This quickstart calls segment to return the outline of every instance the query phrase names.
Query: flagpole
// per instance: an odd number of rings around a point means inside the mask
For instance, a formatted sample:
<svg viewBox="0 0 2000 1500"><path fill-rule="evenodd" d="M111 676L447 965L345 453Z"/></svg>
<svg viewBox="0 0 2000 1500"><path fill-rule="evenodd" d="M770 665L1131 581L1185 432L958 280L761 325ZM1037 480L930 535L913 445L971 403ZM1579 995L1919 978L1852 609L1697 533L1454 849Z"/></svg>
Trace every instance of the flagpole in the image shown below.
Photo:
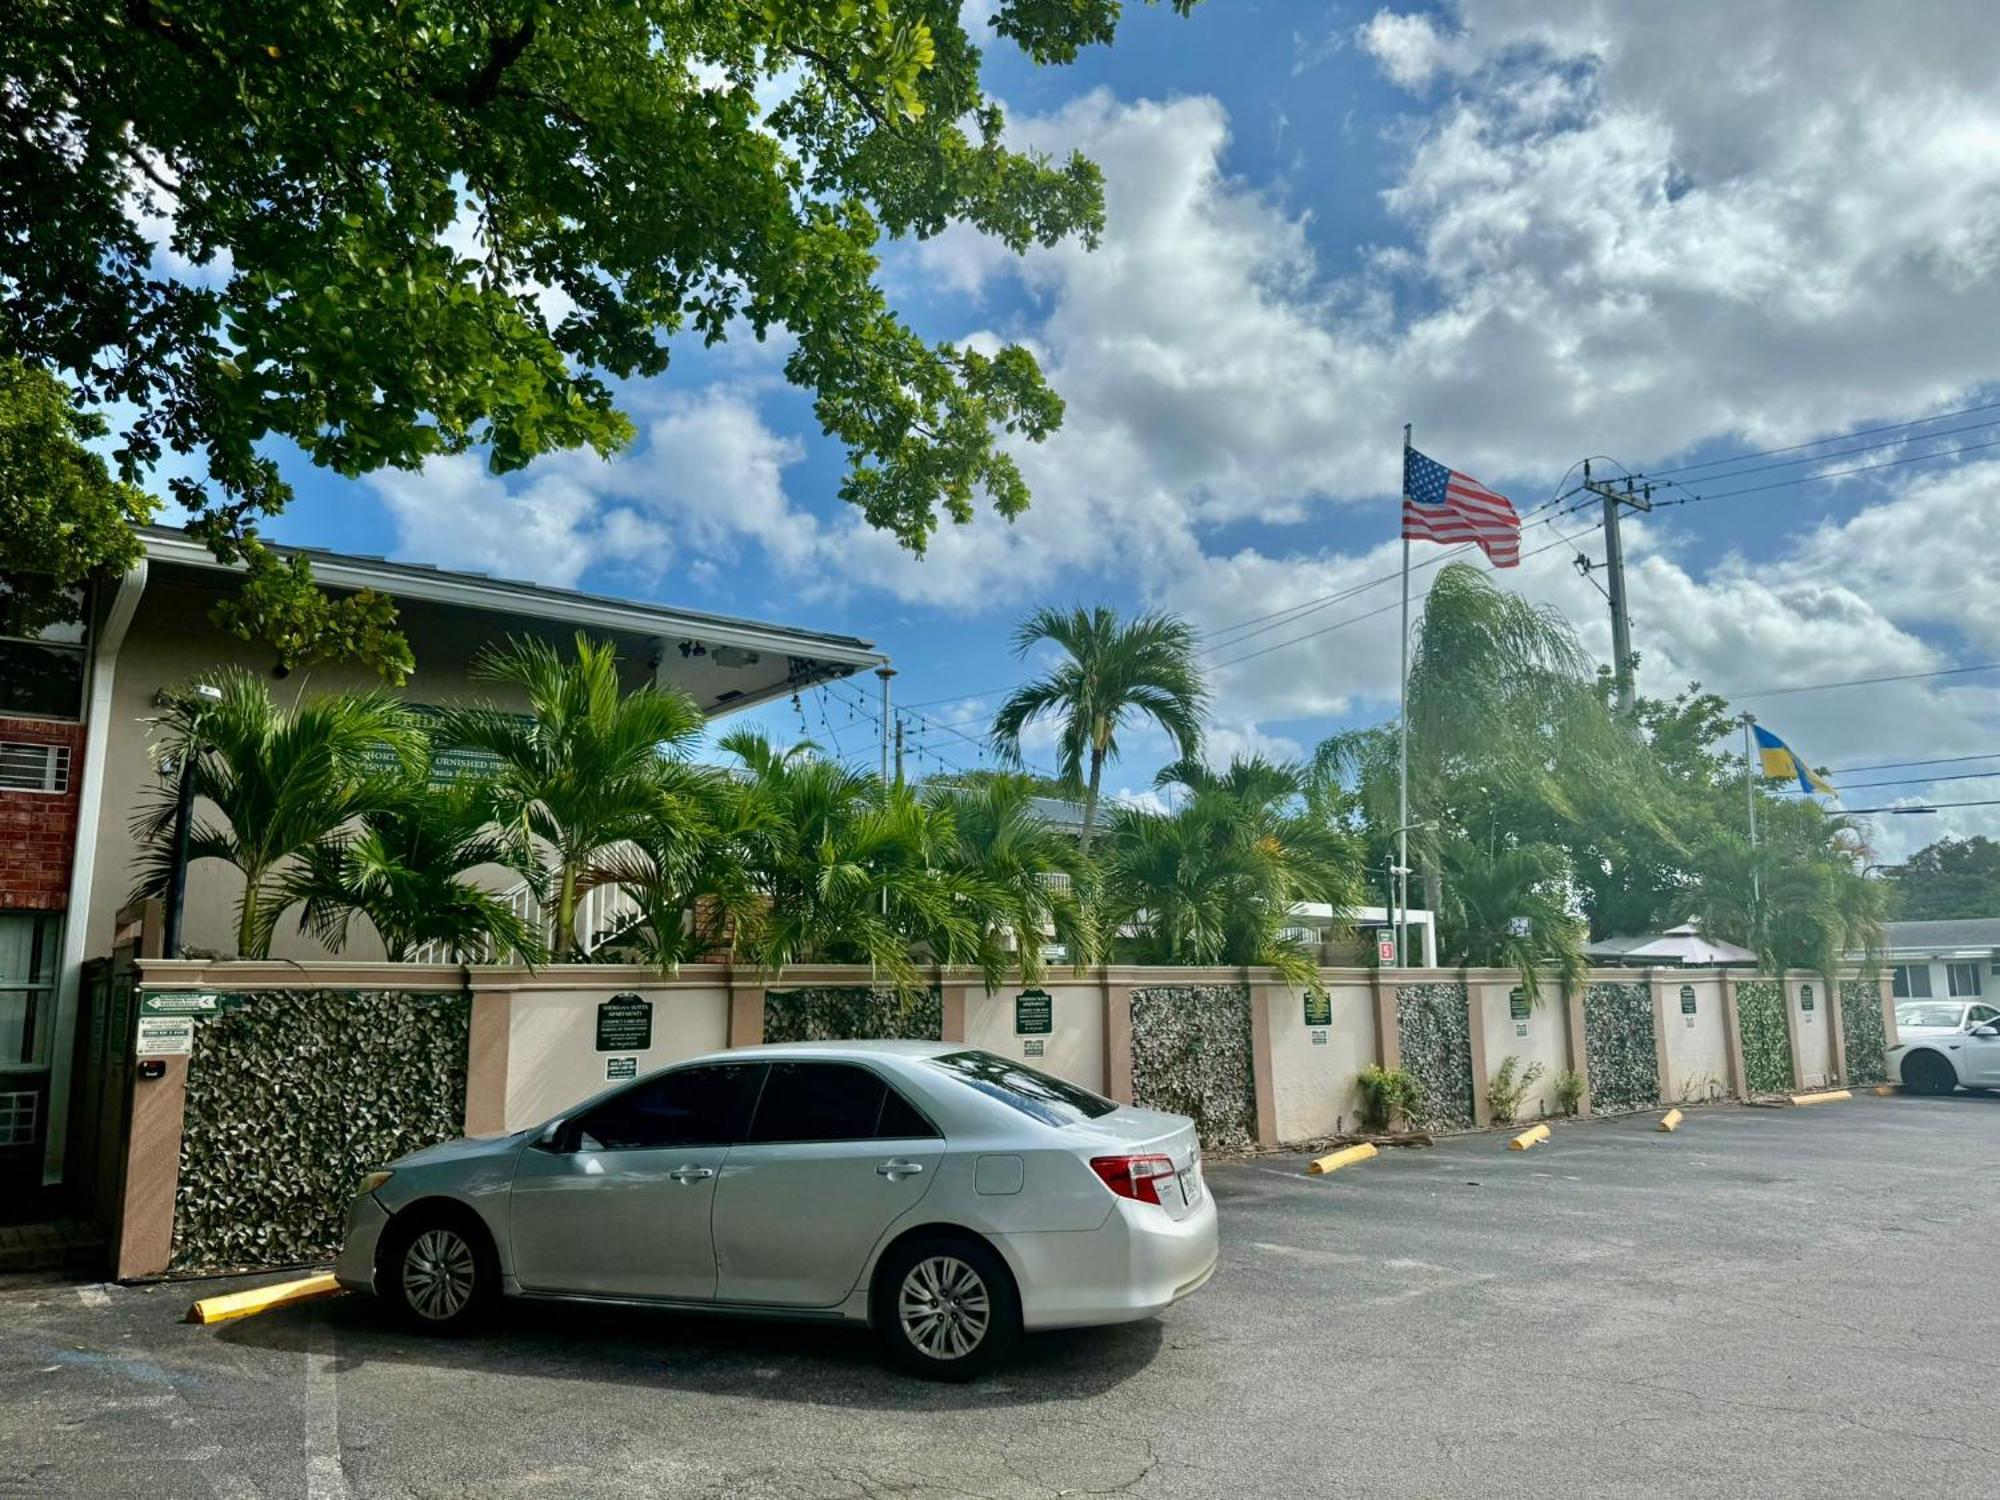
<svg viewBox="0 0 2000 1500"><path fill-rule="evenodd" d="M1409 590L1410 543L1406 526L1401 523L1399 506L1399 529L1402 533L1401 616L1399 677L1399 809L1398 813L1395 934L1397 967L1404 967L1406 959L1408 898L1408 870L1407 839L1409 820L1408 795L1409 733L1408 712ZM1408 456L1411 445L1412 426L1406 422L1403 437L1404 463L1400 482L1407 499Z"/></svg>
<svg viewBox="0 0 2000 1500"><path fill-rule="evenodd" d="M1752 726L1755 716L1746 711L1740 715L1743 731L1746 802L1748 817L1749 846L1753 854L1752 876L1753 886L1753 899L1760 899L1760 879L1754 860L1757 838L1755 788L1753 766Z"/></svg>

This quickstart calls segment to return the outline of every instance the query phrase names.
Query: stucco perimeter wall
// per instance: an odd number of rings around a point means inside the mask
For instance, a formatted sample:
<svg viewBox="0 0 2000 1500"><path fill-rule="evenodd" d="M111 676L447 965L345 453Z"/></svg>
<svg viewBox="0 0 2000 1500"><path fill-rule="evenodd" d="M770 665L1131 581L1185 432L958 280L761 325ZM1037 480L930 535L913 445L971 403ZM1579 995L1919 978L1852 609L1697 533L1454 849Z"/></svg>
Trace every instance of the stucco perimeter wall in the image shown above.
<svg viewBox="0 0 2000 1500"><path fill-rule="evenodd" d="M1510 1056L1516 1058L1516 1082L1536 1063L1543 1069L1517 1107L1516 1119L1525 1122L1559 1112L1556 1088L1558 1075L1569 1065L1570 1046L1567 1005L1558 983L1544 983L1539 1003L1530 1005L1525 1019L1514 1015L1511 996L1519 986L1518 976L1471 984L1472 1013L1483 1038L1484 1076L1473 1079L1481 1108L1485 1108L1487 1087Z"/></svg>
<svg viewBox="0 0 2000 1500"><path fill-rule="evenodd" d="M1034 987L1010 986L990 993L977 983L965 988L963 1035L946 1037L1026 1064L1098 1093L1106 1093L1105 1030L1106 1005L1104 988L1096 982L1046 982ZM1037 991L1050 997L1050 1031L1045 1033L1017 1030L1017 1001L1022 994ZM1039 1008L1031 1004L1027 1012L1030 1026Z"/></svg>
<svg viewBox="0 0 2000 1500"><path fill-rule="evenodd" d="M1798 1075L1801 1086L1808 1089L1825 1087L1836 1080L1833 1053L1833 1008L1829 998L1829 986L1821 976L1814 975L1802 978L1787 978L1785 989L1798 1062ZM1806 1003L1808 995L1811 1002L1809 1009Z"/></svg>
<svg viewBox="0 0 2000 1500"><path fill-rule="evenodd" d="M1374 987L1363 977L1328 971L1323 977L1328 995L1331 1025L1314 1025L1318 1012L1309 1013L1305 994L1281 984L1259 985L1253 993L1253 1001L1267 1019L1270 1044L1269 1087L1277 1139L1284 1144L1319 1139L1353 1127L1359 1104L1358 1073L1379 1059Z"/></svg>
<svg viewBox="0 0 2000 1500"><path fill-rule="evenodd" d="M1722 979L1711 971L1662 972L1654 989L1662 1010L1665 1065L1661 1091L1662 1102L1679 1104L1702 1102L1727 1097L1731 1090L1729 1044L1724 1007ZM1686 1014L1682 996L1683 986L1693 991L1694 1014Z"/></svg>

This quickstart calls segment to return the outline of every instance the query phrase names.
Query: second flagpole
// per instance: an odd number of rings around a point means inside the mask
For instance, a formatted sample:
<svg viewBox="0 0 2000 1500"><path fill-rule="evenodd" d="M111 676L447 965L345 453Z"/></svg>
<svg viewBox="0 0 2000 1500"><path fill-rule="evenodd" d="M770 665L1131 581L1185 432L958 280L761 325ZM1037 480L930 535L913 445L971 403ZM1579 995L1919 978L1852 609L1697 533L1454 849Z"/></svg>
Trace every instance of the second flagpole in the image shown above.
<svg viewBox="0 0 2000 1500"><path fill-rule="evenodd" d="M1400 520L1401 510L1399 506L1399 529L1402 533L1402 579L1399 679L1399 806L1398 810L1395 933L1396 963L1399 968L1406 966L1407 950L1408 876L1407 838L1409 821L1408 794L1409 729L1408 716L1409 584L1410 542L1407 529ZM1407 501L1408 456L1411 444L1412 426L1405 423L1403 440L1402 490Z"/></svg>

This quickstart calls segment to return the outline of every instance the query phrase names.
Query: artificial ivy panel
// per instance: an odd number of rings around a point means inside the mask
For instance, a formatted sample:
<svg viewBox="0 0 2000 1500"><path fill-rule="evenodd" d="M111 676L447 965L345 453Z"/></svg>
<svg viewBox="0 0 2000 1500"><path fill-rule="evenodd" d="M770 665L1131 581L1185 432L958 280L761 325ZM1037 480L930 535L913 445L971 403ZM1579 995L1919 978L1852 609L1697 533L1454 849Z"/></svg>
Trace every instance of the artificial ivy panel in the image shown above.
<svg viewBox="0 0 2000 1500"><path fill-rule="evenodd" d="M910 995L858 987L830 987L766 991L764 1002L764 1038L766 1042L810 1042L873 1039L940 1040L942 1028L941 994L936 988Z"/></svg>
<svg viewBox="0 0 2000 1500"><path fill-rule="evenodd" d="M1781 984L1773 980L1756 980L1739 983L1736 989L1741 1045L1747 1086L1752 1094L1789 1092L1795 1085L1790 1040L1785 1017L1785 1000Z"/></svg>
<svg viewBox="0 0 2000 1500"><path fill-rule="evenodd" d="M331 1259L338 1247L357 1181L366 1171L463 1132L470 1003L466 997L384 992L264 992L227 996L220 1014L196 1022L188 1075L171 1267L181 1271L313 1263Z"/></svg>
<svg viewBox="0 0 2000 1500"><path fill-rule="evenodd" d="M1396 993L1401 1067L1415 1077L1423 1093L1417 1115L1427 1128L1470 1128L1474 1122L1474 1094L1466 987L1458 982L1400 985Z"/></svg>
<svg viewBox="0 0 2000 1500"><path fill-rule="evenodd" d="M1849 979L1840 982L1843 1038L1847 1065L1847 1083L1878 1083L1887 1078L1886 1042L1879 982Z"/></svg>
<svg viewBox="0 0 2000 1500"><path fill-rule="evenodd" d="M1247 985L1152 986L1131 992L1132 1075L1135 1103L1192 1117L1204 1147L1219 1150L1248 1150L1256 1144L1256 1112L1251 1035L1251 997Z"/></svg>
<svg viewBox="0 0 2000 1500"><path fill-rule="evenodd" d="M1585 987L1583 1006L1591 1106L1597 1112L1643 1108L1659 1103L1658 1063L1651 987L1642 983L1592 983Z"/></svg>

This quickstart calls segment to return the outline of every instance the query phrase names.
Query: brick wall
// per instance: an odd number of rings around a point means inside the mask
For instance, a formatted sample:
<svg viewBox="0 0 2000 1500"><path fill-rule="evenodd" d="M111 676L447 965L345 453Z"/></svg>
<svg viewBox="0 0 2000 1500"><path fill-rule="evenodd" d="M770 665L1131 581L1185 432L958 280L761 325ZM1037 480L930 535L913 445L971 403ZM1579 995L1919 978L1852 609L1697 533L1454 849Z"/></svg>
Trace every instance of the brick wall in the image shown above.
<svg viewBox="0 0 2000 1500"><path fill-rule="evenodd" d="M61 794L0 790L0 909L57 911L66 906L77 828L84 736L82 725L0 717L0 741L65 744L70 747L69 789Z"/></svg>

